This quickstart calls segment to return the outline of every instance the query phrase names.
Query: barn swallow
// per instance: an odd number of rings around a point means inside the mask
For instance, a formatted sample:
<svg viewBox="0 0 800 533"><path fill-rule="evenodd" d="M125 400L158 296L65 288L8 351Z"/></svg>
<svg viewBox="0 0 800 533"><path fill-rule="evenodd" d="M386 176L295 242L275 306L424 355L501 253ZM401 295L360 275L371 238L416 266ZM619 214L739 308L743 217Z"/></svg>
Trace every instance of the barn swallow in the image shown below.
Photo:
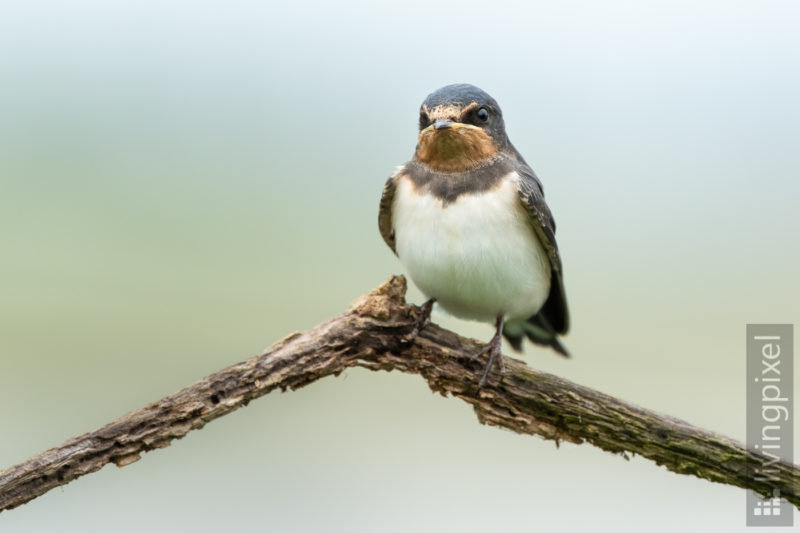
<svg viewBox="0 0 800 533"><path fill-rule="evenodd" d="M379 210L379 229L384 240L404 265L411 278L427 298L411 337L428 323L434 302L455 317L495 323L495 335L474 357L488 354L488 361L478 386L484 386L495 360L504 371L501 347L503 335L516 351L521 351L523 336L568 358L568 353L557 337L567 332L569 324L561 261L555 238L555 222L545 201L541 182L508 138L500 107L488 93L468 83L444 86L426 97L419 110L419 133L413 158L395 170L384 187Z"/></svg>

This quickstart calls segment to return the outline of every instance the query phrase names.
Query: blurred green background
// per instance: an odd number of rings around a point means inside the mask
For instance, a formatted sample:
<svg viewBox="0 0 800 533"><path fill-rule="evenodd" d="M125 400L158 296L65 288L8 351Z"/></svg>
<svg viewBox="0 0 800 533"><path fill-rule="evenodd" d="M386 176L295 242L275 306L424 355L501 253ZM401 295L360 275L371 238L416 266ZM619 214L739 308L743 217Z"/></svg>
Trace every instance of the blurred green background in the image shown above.
<svg viewBox="0 0 800 533"><path fill-rule="evenodd" d="M0 10L0 469L131 411L345 309L353 300L402 268L377 234L377 204L385 178L415 149L417 108L428 93L450 82L471 82L490 92L503 106L510 138L541 177L556 220L574 324L566 343L575 357L567 361L530 346L523 359L539 368L738 439L744 439L744 335L746 322L798 322L800 158L800 4L794 1L738 2L426 2L378 3L164 2L9 2ZM418 376L350 371L296 392L270 395L123 469L109 467L0 516L0 531L536 531L744 530L745 492L674 474L636 457L629 462L585 445L555 444L479 425L467 404L433 395ZM433 320L464 334L488 340L492 327L437 315Z"/></svg>

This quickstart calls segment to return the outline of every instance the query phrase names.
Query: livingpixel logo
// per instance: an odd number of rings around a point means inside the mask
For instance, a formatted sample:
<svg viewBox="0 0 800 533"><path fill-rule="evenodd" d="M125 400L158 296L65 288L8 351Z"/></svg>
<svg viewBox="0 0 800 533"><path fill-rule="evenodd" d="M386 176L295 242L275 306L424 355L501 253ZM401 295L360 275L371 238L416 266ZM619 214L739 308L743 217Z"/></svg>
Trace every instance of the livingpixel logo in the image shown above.
<svg viewBox="0 0 800 533"><path fill-rule="evenodd" d="M747 398L746 419L747 448L760 457L760 461L751 461L747 468L748 474L753 480L768 484L778 480L777 464L782 461L793 463L793 433L794 419L793 396L793 324L748 324L746 347ZM774 489L771 496L765 498L751 490L747 490L747 526L793 526L792 504L781 498L779 489Z"/></svg>

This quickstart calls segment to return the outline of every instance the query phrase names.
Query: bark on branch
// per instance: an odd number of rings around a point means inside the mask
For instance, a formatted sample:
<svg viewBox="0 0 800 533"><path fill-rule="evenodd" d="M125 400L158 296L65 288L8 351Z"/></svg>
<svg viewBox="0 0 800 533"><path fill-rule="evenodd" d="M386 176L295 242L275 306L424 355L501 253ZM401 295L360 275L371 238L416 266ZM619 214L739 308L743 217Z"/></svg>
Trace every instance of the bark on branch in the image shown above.
<svg viewBox="0 0 800 533"><path fill-rule="evenodd" d="M274 390L293 390L352 367L420 374L434 392L455 396L472 405L480 422L559 441L588 442L609 452L641 455L672 471L745 488L770 496L777 487L781 496L800 508L796 466L782 462L771 464L766 456L746 450L743 445L671 417L649 411L588 388L533 369L518 360L506 358L506 374L492 373L484 389L476 389L484 362L469 360L481 345L432 324L425 328L413 344L404 343L419 310L405 302L406 280L396 276L356 302L348 311L306 332L292 334L269 348L265 353L219 371L171 395L124 416L95 431L87 433L0 472L0 511L14 508L111 462L121 467L140 459L140 453L168 446L171 441ZM757 469L775 472L771 480L759 479L751 474Z"/></svg>

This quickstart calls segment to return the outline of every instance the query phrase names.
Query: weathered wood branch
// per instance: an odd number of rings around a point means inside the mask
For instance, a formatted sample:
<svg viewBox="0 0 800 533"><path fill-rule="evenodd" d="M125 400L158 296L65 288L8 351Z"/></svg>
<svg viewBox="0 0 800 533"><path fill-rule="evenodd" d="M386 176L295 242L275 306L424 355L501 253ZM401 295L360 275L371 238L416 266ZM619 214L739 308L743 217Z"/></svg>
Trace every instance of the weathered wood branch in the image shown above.
<svg viewBox="0 0 800 533"><path fill-rule="evenodd" d="M453 395L472 405L480 421L518 432L577 443L588 442L609 452L637 454L674 471L771 495L774 488L795 506L800 506L796 466L786 463L772 464L773 482L754 478L753 470L766 467L768 459L729 439L692 426L680 420L645 410L607 395L533 369L518 360L506 358L506 374L492 373L485 388L476 389L484 362L470 360L480 344L430 324L411 345L405 342L419 310L405 302L406 283L404 277L394 277L356 302L348 311L306 332L293 334L270 347L265 353L219 371L167 397L128 414L95 431L81 435L0 473L0 511L14 508L111 462L121 467L140 459L140 453L168 446L171 441L274 390L295 389L355 366L376 370L395 370L422 375L433 391Z"/></svg>

